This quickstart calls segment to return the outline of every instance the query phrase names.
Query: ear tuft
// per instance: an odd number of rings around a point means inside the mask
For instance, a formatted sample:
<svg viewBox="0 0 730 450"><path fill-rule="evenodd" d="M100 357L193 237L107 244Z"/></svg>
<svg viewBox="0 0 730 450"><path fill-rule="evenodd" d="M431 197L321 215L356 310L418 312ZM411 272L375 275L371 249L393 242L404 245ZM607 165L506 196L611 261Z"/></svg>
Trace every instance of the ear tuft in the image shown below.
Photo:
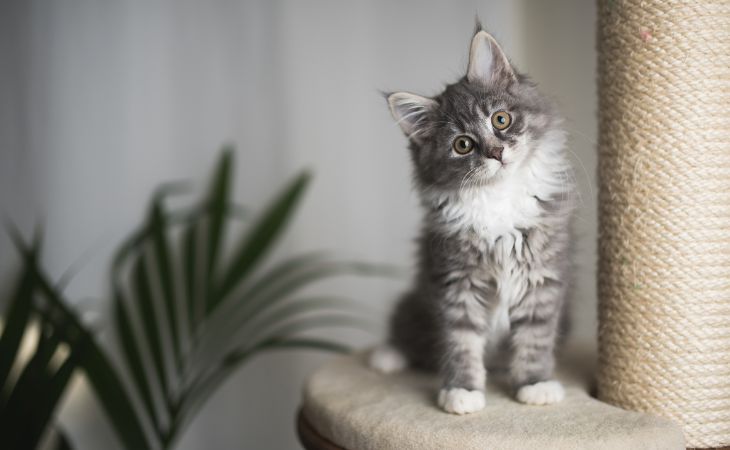
<svg viewBox="0 0 730 450"><path fill-rule="evenodd" d="M470 45L469 65L467 71L467 78L469 82L477 84L488 85L498 81L506 81L510 82L516 80L516 75L509 61L497 42L490 34L483 30L479 29L475 34ZM476 27L481 28L480 23Z"/></svg>
<svg viewBox="0 0 730 450"><path fill-rule="evenodd" d="M481 31L483 31L483 27L480 19L478 15L476 13L475 15L475 25L473 35L475 35Z"/></svg>
<svg viewBox="0 0 730 450"><path fill-rule="evenodd" d="M429 98L406 92L398 92L387 95L387 99L390 109L392 115L403 131L410 139L418 140L418 135L425 130L425 122L429 112L433 110L437 104L435 100Z"/></svg>

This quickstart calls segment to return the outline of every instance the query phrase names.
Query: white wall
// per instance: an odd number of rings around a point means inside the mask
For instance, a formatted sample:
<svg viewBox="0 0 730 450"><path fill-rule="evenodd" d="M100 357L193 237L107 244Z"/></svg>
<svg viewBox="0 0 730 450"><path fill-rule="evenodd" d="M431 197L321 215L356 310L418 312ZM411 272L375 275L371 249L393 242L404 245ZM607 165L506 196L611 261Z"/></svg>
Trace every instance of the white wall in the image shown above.
<svg viewBox="0 0 730 450"><path fill-rule="evenodd" d="M422 1L341 2L337 1L186 1L4 0L0 12L0 209L26 226L42 218L47 230L46 265L55 275L80 256L89 260L67 291L84 309L98 312L100 328L104 328L103 296L108 255L125 232L140 220L148 193L162 181L191 178L200 181L208 172L222 143L233 142L238 146L236 197L243 203L258 206L290 176L305 166L314 169L316 179L278 255L308 249L326 248L344 256L409 266L419 214L410 182L405 140L392 122L378 90L406 89L430 95L463 73L475 12L499 39L518 67L530 73L560 104L568 122L582 199L578 222L579 237L576 337L589 343L594 336L595 182L594 5L584 0L448 2ZM181 448L297 448L292 421L302 379L328 357L313 353L281 353L262 357L240 371L215 396L182 439ZM60 415L79 448L109 448L110 431L83 385L77 385ZM347 281L330 285L384 312L407 281ZM14 260L6 239L0 239L0 269L7 269ZM362 346L374 339L352 334L352 342Z"/></svg>

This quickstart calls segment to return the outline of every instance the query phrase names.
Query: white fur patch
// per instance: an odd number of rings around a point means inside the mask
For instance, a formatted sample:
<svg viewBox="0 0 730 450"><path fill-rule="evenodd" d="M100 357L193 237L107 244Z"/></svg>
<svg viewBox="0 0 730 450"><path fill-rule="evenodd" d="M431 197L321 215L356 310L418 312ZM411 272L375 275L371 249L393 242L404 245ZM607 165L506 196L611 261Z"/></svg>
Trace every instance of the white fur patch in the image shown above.
<svg viewBox="0 0 730 450"><path fill-rule="evenodd" d="M485 406L486 401L484 393L480 391L471 391L460 388L453 388L451 389L443 389L439 392L438 401L438 405L445 411L450 413L462 415L482 410Z"/></svg>
<svg viewBox="0 0 730 450"><path fill-rule="evenodd" d="M403 370L408 366L407 361L404 355L396 349L389 345L384 344L374 349L371 353L369 359L369 363L370 367L382 373L388 374L398 372Z"/></svg>
<svg viewBox="0 0 730 450"><path fill-rule="evenodd" d="M486 187L468 188L460 190L456 197L441 211L451 231L459 231L470 228L474 229L485 241L491 248L497 239L506 235L516 237L518 228L530 228L536 224L541 213L541 209L537 200L532 192L515 176Z"/></svg>
<svg viewBox="0 0 730 450"><path fill-rule="evenodd" d="M527 385L520 388L517 393L517 400L523 403L531 405L547 405L557 403L563 400L565 394L564 389L560 382L552 380L535 383L531 385Z"/></svg>

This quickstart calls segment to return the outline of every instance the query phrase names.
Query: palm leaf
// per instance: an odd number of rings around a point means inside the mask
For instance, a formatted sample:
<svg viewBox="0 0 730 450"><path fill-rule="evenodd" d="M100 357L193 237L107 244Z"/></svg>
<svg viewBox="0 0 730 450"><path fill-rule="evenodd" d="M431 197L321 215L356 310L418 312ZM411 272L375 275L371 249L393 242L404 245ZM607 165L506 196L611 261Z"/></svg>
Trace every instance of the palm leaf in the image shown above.
<svg viewBox="0 0 730 450"><path fill-rule="evenodd" d="M305 348L323 350L339 353L347 353L351 352L351 348L345 344L315 338L274 336L258 343L252 347L229 354L225 359L222 366L223 372L235 369L240 364L257 353L273 348L277 348L281 349L288 348ZM346 326L349 324L333 321L329 326Z"/></svg>
<svg viewBox="0 0 730 450"><path fill-rule="evenodd" d="M112 258L112 274L117 273L120 267L133 251L138 250L141 245L148 239L152 232L148 221L141 227L133 231L119 246ZM187 188L188 183L184 182L179 182L175 183L169 183L160 187L153 196L152 203L161 203L168 197L173 194L184 192ZM185 211L170 217L170 222L179 223L186 223L197 213L197 209L190 211Z"/></svg>
<svg viewBox="0 0 730 450"><path fill-rule="evenodd" d="M218 363L204 372L199 374L187 390L193 393L192 397L196 396L199 391L205 391L212 380L218 379L217 374L222 371L228 373L230 369L242 362L245 356L252 355L257 352L260 347L271 340L290 338L297 334L325 327L351 327L369 330L370 325L367 321L346 312L326 312L307 317L287 317L279 318L277 326L266 330L260 335L248 337L248 343L240 346L236 349L227 353ZM186 410L185 405L189 399L183 403L182 411ZM235 362L232 366L231 360Z"/></svg>
<svg viewBox="0 0 730 450"><path fill-rule="evenodd" d="M276 326L267 329L254 339L252 344L245 345L237 352L241 354L247 354L250 348L256 349L263 342L267 342L273 339L280 339L289 338L302 333L316 329L334 327L346 327L358 329L365 331L372 331L372 325L371 321L348 312L336 311L338 312L325 312L310 316L299 317L295 316L277 321Z"/></svg>
<svg viewBox="0 0 730 450"><path fill-rule="evenodd" d="M65 360L58 364L52 363L52 358L60 344L49 322L37 314L34 302L37 280L34 270L40 250L40 233L37 233L34 242L25 255L23 269L19 274L16 286L7 302L5 325L0 338L0 355L2 398L0 409L0 436L3 436L3 443L10 448L36 448L45 431L49 426L55 410L72 374L76 368L75 355L82 349L76 348L70 350ZM33 325L39 325L40 330L34 351L25 362L20 359L19 349L27 330ZM7 228L13 242L20 242L22 239L16 227L10 222ZM10 369L17 364L19 373L14 383L9 379Z"/></svg>
<svg viewBox="0 0 730 450"><path fill-rule="evenodd" d="M33 272L28 269L24 270L10 299L5 316L5 322L0 340L0 391L5 386L12 366L15 360L26 328L31 314L33 289L35 281L33 277ZM35 262L37 249L29 249L28 260Z"/></svg>
<svg viewBox="0 0 730 450"><path fill-rule="evenodd" d="M268 278L265 289L259 290L263 295L255 296L254 293L250 293L251 300L245 303L240 314L238 325L241 326L257 317L262 311L275 306L286 299L288 295L301 289L312 283L336 276L351 275L369 276L391 274L389 270L382 267L356 262L337 262L327 261L317 265L302 265L291 271L276 278Z"/></svg>
<svg viewBox="0 0 730 450"><path fill-rule="evenodd" d="M257 340L267 331L278 325L289 322L302 316L312 316L315 320L325 313L337 313L341 317L346 316L350 317L359 316L358 326L365 324L372 325L368 329L375 329L374 322L369 322L368 316L373 317L372 312L367 310L350 299L339 297L327 297L319 296L293 299L277 307L271 308L257 318L253 318L240 328L231 330L224 330L226 334L217 334L213 336L208 336L206 341L200 345L194 359L201 363L201 370L188 385L193 386L211 371L211 364L215 364L230 350L231 346L239 342L251 342Z"/></svg>
<svg viewBox="0 0 730 450"><path fill-rule="evenodd" d="M66 305L65 301L33 259L33 252L24 243L17 232L12 232L13 242L23 257L24 263L36 281L35 285L40 293L47 300L50 311L46 314L54 326L60 340L68 343L71 349L80 347L84 351L77 355L79 365L85 372L91 386L102 405L118 436L126 447L143 450L151 448L128 394L116 370L111 364L103 351L96 343L90 332L84 327L76 316Z"/></svg>
<svg viewBox="0 0 730 450"><path fill-rule="evenodd" d="M225 270L218 288L209 300L207 311L209 313L215 309L223 298L231 292L249 273L274 242L286 224L311 178L310 173L304 172L297 177L275 200L262 216L253 226L251 230L240 242L236 247L231 262Z"/></svg>
<svg viewBox="0 0 730 450"><path fill-rule="evenodd" d="M253 320L266 309L271 308L286 300L293 293L313 283L336 276L349 275L371 276L376 275L389 275L393 273L392 269L382 266L378 266L354 262L336 262L328 261L310 262L298 258L294 258L283 263L265 275L249 289L242 293L238 304L226 312L225 316L218 319L216 327L211 327L208 333L225 338L236 331L246 326L249 321Z"/></svg>
<svg viewBox="0 0 730 450"><path fill-rule="evenodd" d="M229 200L233 159L233 149L229 147L224 148L216 171L213 177L212 185L207 200L207 207L209 215L208 238L207 243L208 253L207 257L208 267L208 277L210 278L213 273L218 257L221 242L224 238L224 229L226 213L226 209Z"/></svg>
<svg viewBox="0 0 730 450"><path fill-rule="evenodd" d="M23 445L23 441L28 439L28 434L33 426L33 409L40 400L39 395L43 392L38 388L44 386L47 382L45 378L49 362L56 348L56 343L47 336L48 330L44 328L38 338L35 350L30 359L25 365L10 393L7 403L3 409L0 421L5 429L3 435L8 437L11 448L30 448Z"/></svg>
<svg viewBox="0 0 730 450"><path fill-rule="evenodd" d="M179 315L176 306L176 300L173 285L170 251L166 236L167 228L167 219L162 210L161 202L157 199L153 202L150 214L150 228L152 232L152 243L157 264L158 276L166 309L167 321L170 333L170 341L172 342L173 354L177 366L181 367L181 359L180 342L178 328L178 319Z"/></svg>
<svg viewBox="0 0 730 450"><path fill-rule="evenodd" d="M183 259L183 267L185 295L187 304L188 328L191 335L197 331L198 325L202 319L204 308L204 301L202 293L199 289L200 284L199 275L203 272L197 268L200 263L198 257L198 222L187 225L181 236L181 249L180 253Z"/></svg>
<svg viewBox="0 0 730 450"><path fill-rule="evenodd" d="M162 429L155 408L149 381L145 372L141 349L138 345L129 315L127 311L122 294L119 288L115 286L114 291L114 313L115 327L117 331L122 351L134 382L143 403L146 409L147 415L150 419L155 430L159 433Z"/></svg>
<svg viewBox="0 0 730 450"><path fill-rule="evenodd" d="M158 382L161 388L164 400L169 404L171 403L167 372L165 366L163 350L158 323L159 319L155 311L154 299L152 293L150 279L150 269L143 252L136 255L132 270L132 285L133 295L142 325L145 347L149 349L152 358L153 366L156 372Z"/></svg>
<svg viewBox="0 0 730 450"><path fill-rule="evenodd" d="M348 306L336 299L315 298L286 302L297 291L314 282L336 275L383 274L381 267L352 263L334 264L317 255L306 255L287 260L255 278L259 266L286 227L310 179L305 171L289 183L242 235L233 239L232 251L226 256L223 251L228 220L240 217L242 209L229 200L233 176L233 153L225 148L215 169L207 191L196 207L181 212L164 208L160 194L153 198L148 219L122 243L113 260L111 272L115 325L132 385L141 405L137 422L130 422L128 417L115 418L114 427L121 436L126 426L136 438L145 433L139 421L150 422L156 436L145 441L146 446L172 447L186 423L205 400L233 370L258 351L289 346L341 351L345 347L335 342L300 337L296 334L326 326L362 327L363 321L351 313L330 311ZM119 378L112 377L111 387L96 379L100 397L107 410L124 390ZM90 379L103 377L114 368L103 358L93 370L86 370ZM237 330L251 337L244 346L236 346L231 338ZM165 350L171 346L175 364L167 364ZM136 410L128 400L123 416ZM209 353L205 348L218 342L220 346ZM211 364L201 364L207 357ZM169 245L174 239L175 251Z"/></svg>
<svg viewBox="0 0 730 450"><path fill-rule="evenodd" d="M77 367L77 354L84 350L80 348L74 348L57 369L49 367L41 390L37 396L37 400L33 405L32 410L33 418L31 422L32 426L24 437L24 441L19 448L35 448L43 435L43 431L47 428L55 410L73 374Z"/></svg>
<svg viewBox="0 0 730 450"><path fill-rule="evenodd" d="M243 341L247 341L255 338L278 326L302 315L320 314L324 312L336 312L343 315L357 315L361 323L370 323L367 318L365 311L360 305L349 299L340 297L312 297L306 298L294 299L284 304L269 309L263 314L256 318L251 318L248 327L242 328Z"/></svg>
<svg viewBox="0 0 730 450"><path fill-rule="evenodd" d="M56 443L54 450L71 450L72 448L69 440L63 430L57 430Z"/></svg>
<svg viewBox="0 0 730 450"><path fill-rule="evenodd" d="M279 280L288 278L292 273L296 273L309 266L322 263L325 256L322 252L311 252L289 258L276 264L270 269L244 289L240 294L230 296L224 300L216 310L207 317L207 321L222 325L209 330L203 330L203 332L214 332L215 330L222 331L235 315L240 314L239 310L245 308L259 297L273 284ZM192 338L198 342L205 340L205 336L201 336L202 332Z"/></svg>

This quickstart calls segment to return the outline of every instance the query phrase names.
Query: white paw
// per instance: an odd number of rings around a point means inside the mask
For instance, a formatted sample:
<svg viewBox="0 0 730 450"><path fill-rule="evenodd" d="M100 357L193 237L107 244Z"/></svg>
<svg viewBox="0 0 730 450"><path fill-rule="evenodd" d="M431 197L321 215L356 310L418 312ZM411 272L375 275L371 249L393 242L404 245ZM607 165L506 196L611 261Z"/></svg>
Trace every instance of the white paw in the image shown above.
<svg viewBox="0 0 730 450"><path fill-rule="evenodd" d="M438 398L438 405L447 412L455 414L467 414L482 410L485 406L485 396L483 392L477 390L471 391L460 388L453 388L449 389L441 389Z"/></svg>
<svg viewBox="0 0 730 450"><path fill-rule="evenodd" d="M547 405L559 402L564 398L565 394L564 389L560 382L556 381L544 381L530 385L526 385L520 388L517 393L517 400L522 403L533 405Z"/></svg>
<svg viewBox="0 0 730 450"><path fill-rule="evenodd" d="M404 355L390 345L381 345L372 351L369 358L369 363L370 367L382 373L388 374L401 371L407 367L407 361Z"/></svg>

